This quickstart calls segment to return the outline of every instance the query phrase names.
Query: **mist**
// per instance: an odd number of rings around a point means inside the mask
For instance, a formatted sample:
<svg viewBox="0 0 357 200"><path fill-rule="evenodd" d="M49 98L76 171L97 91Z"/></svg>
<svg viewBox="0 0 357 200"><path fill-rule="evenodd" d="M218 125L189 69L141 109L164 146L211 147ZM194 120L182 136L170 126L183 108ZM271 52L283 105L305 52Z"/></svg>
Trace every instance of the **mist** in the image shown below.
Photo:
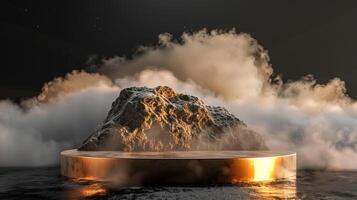
<svg viewBox="0 0 357 200"><path fill-rule="evenodd" d="M298 152L298 164L300 168L314 168L334 170L357 170L357 103L348 97L343 80L335 78L325 84L319 84L312 75L307 74L299 80L283 82L280 76L276 76L270 63L268 53L254 38L244 33L239 33L234 30L228 31L215 30L211 31L203 30L195 33L184 33L179 40L175 40L167 33L159 35L159 40L156 46L142 46L130 60L119 56L102 59L97 73L73 72L63 78L58 78L45 85L41 94L18 105L6 100L0 101L0 166L27 166L57 164L60 150L77 147L104 118L108 111L112 102L119 94L121 88L132 86L150 86L167 85L179 92L195 95L201 98L208 104L225 106L228 110L246 123L248 127L262 134L269 148L273 150L290 150Z"/></svg>
<svg viewBox="0 0 357 200"><path fill-rule="evenodd" d="M44 87L43 93L38 97L33 98L23 102L20 106L8 100L0 101L0 166L40 166L57 164L59 161L59 152L64 149L73 148L79 145L106 115L110 107L112 99L116 98L120 89L105 82L101 82L100 75L94 75L98 80L90 86L72 88L71 90L60 90L57 84L64 85L78 84L79 80L86 81L83 76L88 77L92 75L74 72L67 76L68 79L58 79ZM55 87L57 92L51 92L51 97L47 91L53 91Z"/></svg>

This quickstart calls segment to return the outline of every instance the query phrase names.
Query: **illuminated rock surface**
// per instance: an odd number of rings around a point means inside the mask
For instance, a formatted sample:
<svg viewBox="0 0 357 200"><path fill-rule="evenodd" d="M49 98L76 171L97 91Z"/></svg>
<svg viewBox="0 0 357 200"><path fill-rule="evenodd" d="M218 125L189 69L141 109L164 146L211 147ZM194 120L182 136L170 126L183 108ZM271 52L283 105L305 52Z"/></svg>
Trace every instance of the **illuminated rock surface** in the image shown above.
<svg viewBox="0 0 357 200"><path fill-rule="evenodd" d="M119 97L114 101L110 110L106 118L84 142L78 150L88 150L92 151L103 150L130 151L159 151L182 150L266 150L267 148L261 136L253 131L249 130L243 122L230 113L223 107L210 106L206 105L202 100L194 96L176 93L173 89L165 86L160 86L155 88L139 87L134 87L123 89L120 93Z"/></svg>

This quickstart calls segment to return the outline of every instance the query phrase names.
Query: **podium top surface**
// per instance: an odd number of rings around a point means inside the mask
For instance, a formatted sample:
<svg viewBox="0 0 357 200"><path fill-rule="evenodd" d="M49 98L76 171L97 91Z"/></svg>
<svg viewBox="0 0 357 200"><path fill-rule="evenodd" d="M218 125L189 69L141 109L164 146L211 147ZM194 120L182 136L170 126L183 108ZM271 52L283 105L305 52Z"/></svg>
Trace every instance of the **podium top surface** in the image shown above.
<svg viewBox="0 0 357 200"><path fill-rule="evenodd" d="M111 151L79 151L74 149L61 152L61 155L65 156L74 157L104 158L121 159L245 159L256 158L275 157L279 157L292 156L297 154L295 152L287 151L177 151L155 152L133 152Z"/></svg>

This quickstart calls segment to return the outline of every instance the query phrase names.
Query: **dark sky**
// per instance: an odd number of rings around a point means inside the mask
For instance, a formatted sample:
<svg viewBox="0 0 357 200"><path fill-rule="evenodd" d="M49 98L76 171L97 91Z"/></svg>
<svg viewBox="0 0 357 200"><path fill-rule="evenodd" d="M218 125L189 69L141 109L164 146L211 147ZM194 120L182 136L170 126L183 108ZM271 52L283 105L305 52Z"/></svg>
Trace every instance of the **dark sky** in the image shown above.
<svg viewBox="0 0 357 200"><path fill-rule="evenodd" d="M37 94L44 83L57 76L61 76L74 69L85 69L88 56L94 54L101 56L125 55L130 56L140 44L156 44L158 33L169 32L177 37L184 31L195 31L203 28L214 29L230 29L234 27L239 31L249 33L261 43L269 52L276 73L283 74L284 79L295 79L310 73L314 75L322 84L335 76L345 80L350 96L357 99L357 67L356 63L357 29L357 1L344 1L340 0L330 1L256 0L242 1L234 0L230 1L188 0L131 0L123 1L99 0L95 1L87 0L64 0L56 1L42 0L22 1L10 0L0 2L1 24L0 41L2 51L1 55L0 78L0 98L11 98L15 99L28 97Z"/></svg>

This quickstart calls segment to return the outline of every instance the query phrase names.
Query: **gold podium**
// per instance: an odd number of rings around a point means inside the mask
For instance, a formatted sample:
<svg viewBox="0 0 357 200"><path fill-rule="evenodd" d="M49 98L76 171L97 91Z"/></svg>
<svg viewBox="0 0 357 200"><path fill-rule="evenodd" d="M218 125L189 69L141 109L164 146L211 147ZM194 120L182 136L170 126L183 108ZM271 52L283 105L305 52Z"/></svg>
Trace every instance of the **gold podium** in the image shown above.
<svg viewBox="0 0 357 200"><path fill-rule="evenodd" d="M131 152L109 151L79 151L74 149L61 152L61 174L69 178L102 181L110 181L125 186L164 184L230 184L288 179L296 179L296 153L279 151L185 151L163 152Z"/></svg>

